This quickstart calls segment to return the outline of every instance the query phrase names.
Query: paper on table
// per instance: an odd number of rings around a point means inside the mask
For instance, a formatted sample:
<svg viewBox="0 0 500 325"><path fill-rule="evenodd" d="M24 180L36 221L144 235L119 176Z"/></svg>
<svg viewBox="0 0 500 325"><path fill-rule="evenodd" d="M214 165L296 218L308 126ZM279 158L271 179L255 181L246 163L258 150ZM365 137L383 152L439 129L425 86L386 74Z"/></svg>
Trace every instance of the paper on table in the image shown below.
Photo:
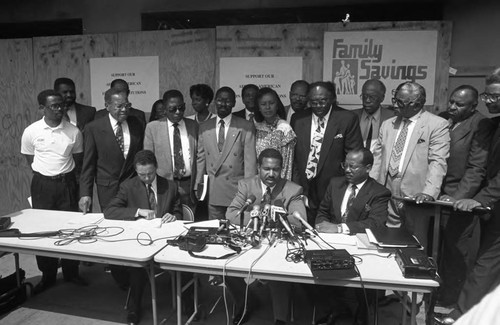
<svg viewBox="0 0 500 325"><path fill-rule="evenodd" d="M357 246L357 241L356 236L352 236L344 234L332 233L320 233L321 238L330 244L335 245ZM314 240L319 243L322 240L318 238ZM322 243L321 246L325 245L326 247L326 244Z"/></svg>
<svg viewBox="0 0 500 325"><path fill-rule="evenodd" d="M73 217L68 220L68 225L75 225L84 226L93 224L97 224L101 221L102 221L104 217L102 213L88 213L84 215L83 216L83 212L81 215Z"/></svg>

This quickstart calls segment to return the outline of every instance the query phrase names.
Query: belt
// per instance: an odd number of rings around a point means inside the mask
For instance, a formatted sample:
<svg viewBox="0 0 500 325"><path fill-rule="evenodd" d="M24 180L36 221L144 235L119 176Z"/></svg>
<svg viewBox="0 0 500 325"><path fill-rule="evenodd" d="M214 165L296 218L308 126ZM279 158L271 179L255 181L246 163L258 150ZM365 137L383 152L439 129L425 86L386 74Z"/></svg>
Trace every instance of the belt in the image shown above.
<svg viewBox="0 0 500 325"><path fill-rule="evenodd" d="M174 177L175 182L176 181L181 181L179 182L190 180L191 178L191 176L188 176L180 178Z"/></svg>
<svg viewBox="0 0 500 325"><path fill-rule="evenodd" d="M72 171L71 171L67 173L63 173L58 175L52 176L47 176L35 171L34 170L34 174L35 174L46 179L55 180L61 181L73 176L74 176L74 172Z"/></svg>

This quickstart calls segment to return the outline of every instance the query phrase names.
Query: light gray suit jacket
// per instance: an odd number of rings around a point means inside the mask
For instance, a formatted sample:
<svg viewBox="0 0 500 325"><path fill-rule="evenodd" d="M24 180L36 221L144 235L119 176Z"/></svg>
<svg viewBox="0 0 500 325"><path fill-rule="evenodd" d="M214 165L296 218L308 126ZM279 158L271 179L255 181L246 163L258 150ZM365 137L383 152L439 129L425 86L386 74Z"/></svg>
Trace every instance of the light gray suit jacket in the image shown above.
<svg viewBox="0 0 500 325"><path fill-rule="evenodd" d="M172 181L174 177L174 164L172 160L167 118L162 118L162 119L150 122L146 127L144 141L144 149L153 151L154 152L158 162L157 174ZM191 159L191 182L190 191L191 199L196 202L194 195L196 170L198 129L198 124L194 121L183 117L187 129L189 144L189 151Z"/></svg>
<svg viewBox="0 0 500 325"><path fill-rule="evenodd" d="M253 123L233 115L226 136L223 149L220 154L217 145L216 124L217 118L211 119L203 123L200 127L198 142L197 165L196 188L203 182L203 175L208 174L209 178L209 204L221 206L229 206L238 188L238 182L240 179L256 175L256 155L255 128Z"/></svg>
<svg viewBox="0 0 500 325"><path fill-rule="evenodd" d="M418 193L424 193L430 195L436 199L439 195L443 179L447 170L447 164L446 159L448 158L450 149L450 137L448 123L446 120L431 113L424 111L420 113L420 115L413 130L404 159L401 172L401 190L403 195L408 196L413 196ZM395 142L397 133L402 119L398 117L393 117L382 123L379 134L379 138L374 150L374 164L369 175L383 185L385 185L387 180L388 170L392 149Z"/></svg>

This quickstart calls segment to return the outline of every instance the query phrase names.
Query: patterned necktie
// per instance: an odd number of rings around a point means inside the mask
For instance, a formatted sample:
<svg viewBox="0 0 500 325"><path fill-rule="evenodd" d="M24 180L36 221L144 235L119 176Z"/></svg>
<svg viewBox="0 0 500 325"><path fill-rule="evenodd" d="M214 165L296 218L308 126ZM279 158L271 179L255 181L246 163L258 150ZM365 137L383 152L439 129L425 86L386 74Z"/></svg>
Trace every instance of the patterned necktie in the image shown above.
<svg viewBox="0 0 500 325"><path fill-rule="evenodd" d="M271 188L268 186L267 185L265 193L263 197L262 202L266 204L270 204L271 200Z"/></svg>
<svg viewBox="0 0 500 325"><path fill-rule="evenodd" d="M174 128L173 137L174 160L174 178L182 178L185 173L185 165L183 156L182 145L180 134L179 125L178 123L173 123Z"/></svg>
<svg viewBox="0 0 500 325"><path fill-rule="evenodd" d="M124 138L123 134L122 123L121 122L117 122L117 124L115 136L118 144L123 154L124 152Z"/></svg>
<svg viewBox="0 0 500 325"><path fill-rule="evenodd" d="M370 125L369 130L367 135L365 148L369 150L370 150L371 146L373 131L373 118L374 117L370 116L369 120Z"/></svg>
<svg viewBox="0 0 500 325"><path fill-rule="evenodd" d="M220 126L218 136L218 148L219 152L222 152L224 145L225 134L224 125L225 125L224 120L220 120L219 125L220 123Z"/></svg>
<svg viewBox="0 0 500 325"><path fill-rule="evenodd" d="M323 135L322 131L325 127L324 122L325 124L324 118L318 118L318 124L314 132L307 164L305 169L307 179L310 180L316 176L317 170L317 166L319 161L321 145L323 140Z"/></svg>
<svg viewBox="0 0 500 325"><path fill-rule="evenodd" d="M351 187L351 192L348 198L348 199L345 211L341 218L341 223L346 223L347 218L349 211L352 206L354 200L356 196L356 192L357 188L355 184L354 183Z"/></svg>
<svg viewBox="0 0 500 325"><path fill-rule="evenodd" d="M155 194L154 192L151 184L149 184L148 187L148 195L149 205L150 209L156 212L156 201Z"/></svg>
<svg viewBox="0 0 500 325"><path fill-rule="evenodd" d="M408 131L408 127L411 122L410 120L405 119L403 120L404 124L400 133L392 150L391 155L388 171L391 176L394 177L399 173L399 167L403 150L405 144Z"/></svg>

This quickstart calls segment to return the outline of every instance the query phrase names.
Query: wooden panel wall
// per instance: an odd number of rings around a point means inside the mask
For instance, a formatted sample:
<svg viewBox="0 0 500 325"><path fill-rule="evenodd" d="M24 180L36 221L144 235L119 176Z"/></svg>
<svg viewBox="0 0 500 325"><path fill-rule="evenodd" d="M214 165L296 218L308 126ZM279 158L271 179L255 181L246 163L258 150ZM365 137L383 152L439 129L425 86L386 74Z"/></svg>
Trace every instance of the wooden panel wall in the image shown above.
<svg viewBox="0 0 500 325"><path fill-rule="evenodd" d="M261 25L239 26L225 26L217 27L217 47L216 78L218 83L219 69L219 59L222 57L250 57L283 56L298 56L303 58L303 79L310 81L314 81L321 80L322 74L323 48L323 34L327 24L286 24L284 25Z"/></svg>
<svg viewBox="0 0 500 325"><path fill-rule="evenodd" d="M73 80L76 84L77 98L77 102L88 105L90 105L91 100L90 95L90 78L89 59L97 57L109 57L116 56L117 42L117 34L98 34L94 35L78 35L70 36L40 37L32 39L34 48L33 55L35 79L35 90L40 91L46 89L52 88L55 80L59 77L67 77ZM102 107L96 107L99 109L104 107L104 99Z"/></svg>
<svg viewBox="0 0 500 325"><path fill-rule="evenodd" d="M194 84L200 83L204 83L214 87L215 55L215 29L195 29L193 30L181 30L123 33L118 34L118 56L159 56L160 84L160 97L166 90L173 89L177 89L183 93L187 104L185 114L190 116L194 112L190 104L189 93L189 87Z"/></svg>
<svg viewBox="0 0 500 325"><path fill-rule="evenodd" d="M369 30L438 30L437 56L436 61L436 74L434 104L432 107L426 105L426 109L436 114L446 109L448 93L449 69L451 44L452 22L430 21L425 22L380 22L358 23L349 23L345 26L341 23L332 23L328 24L326 31L346 31Z"/></svg>
<svg viewBox="0 0 500 325"><path fill-rule="evenodd" d="M26 127L36 120L38 107L37 107L33 89L33 72L32 39L18 39L16 40L0 40L0 90L0 139L0 216L29 207L27 199L30 195L31 169L28 165L25 158L20 152L21 139L22 133Z"/></svg>

